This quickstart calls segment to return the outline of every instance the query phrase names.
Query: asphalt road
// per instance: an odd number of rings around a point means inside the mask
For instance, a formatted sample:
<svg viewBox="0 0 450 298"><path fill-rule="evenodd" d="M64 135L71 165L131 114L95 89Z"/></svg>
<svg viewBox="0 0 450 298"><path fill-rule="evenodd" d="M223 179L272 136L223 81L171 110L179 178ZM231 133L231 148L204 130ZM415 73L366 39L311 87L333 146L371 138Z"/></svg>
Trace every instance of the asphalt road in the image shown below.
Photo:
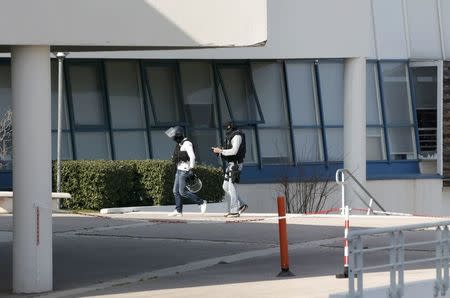
<svg viewBox="0 0 450 298"><path fill-rule="evenodd" d="M243 296L258 297L264 293L264 287L258 288L265 282L274 284L274 290L286 282L275 277L279 271L278 236L277 220L263 220L257 215L247 215L235 220L227 220L216 214L201 216L197 214L187 214L181 219L168 219L165 214L149 213L133 213L108 217L59 214L54 215L53 227L54 233L54 291L49 297L87 297L112 294L127 297L141 297L139 293L145 293L163 297L195 297L212 287L225 289L240 284L248 289ZM306 281L311 278L332 278L343 270L342 221L341 217L300 217L288 219L288 235L290 246L290 269L297 275L290 280ZM11 295L12 278L12 216L3 214L0 218L0 297L21 297L25 295ZM399 218L361 217L352 220L354 229L432 221L438 219ZM433 248L425 246L420 249L406 251L406 259L433 255ZM128 281L122 286L105 286L103 290L96 291L95 285L141 275L141 279ZM406 234L408 242L433 238L431 230ZM324 286L315 288L322 294L346 289L346 280L327 290ZM376 264L387 257L385 253L376 253L364 259L367 264ZM380 245L389 241L388 237L372 237L365 242L367 246ZM432 268L432 263L409 268L420 269ZM299 297L322 297L312 292ZM296 283L289 287L297 294ZM229 292L241 291L238 286ZM256 289L247 288L251 283ZM194 292L185 291L187 287ZM225 291L221 297L227 297ZM330 286L336 283L329 281Z"/></svg>

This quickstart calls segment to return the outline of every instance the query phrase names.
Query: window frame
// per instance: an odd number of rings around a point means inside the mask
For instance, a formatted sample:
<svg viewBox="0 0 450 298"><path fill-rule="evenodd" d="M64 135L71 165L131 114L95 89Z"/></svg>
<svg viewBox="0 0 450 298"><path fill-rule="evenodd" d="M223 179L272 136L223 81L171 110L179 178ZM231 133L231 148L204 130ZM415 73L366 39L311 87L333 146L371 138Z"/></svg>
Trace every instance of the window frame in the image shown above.
<svg viewBox="0 0 450 298"><path fill-rule="evenodd" d="M146 140L145 141L146 149L145 147L146 154L146 158L151 158L152 155L151 150L151 143L150 136L148 128L149 124L148 113L148 108L144 90L142 62L140 59L102 59L103 65L104 86L106 97L106 101L108 105L108 115L110 122L111 140L114 141L112 144L114 152L114 160L116 160L117 156L115 149L114 132L144 132ZM141 96L140 98L143 110L144 122L142 128L114 128L112 124L112 114L111 109L110 96L108 88L108 77L106 67L107 62L127 62L136 64L137 71L136 76L139 80L136 85L137 85L141 92Z"/></svg>
<svg viewBox="0 0 450 298"><path fill-rule="evenodd" d="M377 60L378 83L379 87L380 96L383 119L383 127L386 147L387 161L389 163L396 162L415 161L419 162L418 156L418 152L417 147L418 143L418 130L416 112L416 108L415 99L413 93L413 87L411 83L411 72L408 60L398 59L384 59L382 60ZM410 124L391 124L387 122L386 101L383 82L384 82L383 77L384 78L382 70L382 63L401 63L405 66L405 70L407 88L406 88L409 95L409 103L411 108L412 118ZM392 128L409 128L413 129L414 136L412 139L412 147L415 157L416 158L401 160L396 160L391 158L392 151L391 149L392 147L390 143L388 130Z"/></svg>
<svg viewBox="0 0 450 298"><path fill-rule="evenodd" d="M218 86L222 91L225 102L231 121L240 126L251 125L255 125L265 123L264 117L256 91L254 84L253 77L251 69L250 61L248 60L243 62L231 61L219 61L215 63L216 67L213 69L216 73L217 82ZM256 106L256 110L259 116L259 120L236 120L233 111L230 98L227 92L221 72L220 73L221 68L235 68L244 69L250 83L250 87L253 99ZM219 103L220 104L220 97L218 97ZM218 106L220 109L220 105Z"/></svg>
<svg viewBox="0 0 450 298"><path fill-rule="evenodd" d="M437 77L437 116L437 125L436 129L437 139L436 137L437 155L436 163L437 165L437 175L443 175L443 116L443 87L444 89L443 82L444 78L443 77L444 74L443 69L444 65L443 61L430 60L424 61L412 61L410 60L408 65L412 72L412 68L429 67L436 67ZM413 89L413 96L415 96L415 88L414 84L411 84ZM417 149L419 153L419 143L418 142ZM418 126L418 121L417 124L417 132L418 134ZM418 160L421 160L418 153ZM417 114L417 111L414 112Z"/></svg>
<svg viewBox="0 0 450 298"><path fill-rule="evenodd" d="M223 122L219 94L220 88L224 88L224 84L220 82L218 66L228 66L239 65L246 68L255 102L256 108L261 117L259 121L238 122L243 128L253 130L256 141L255 147L257 156L254 163L246 163L247 170L243 172L243 183L274 182L281 169L287 168L291 171L303 167L313 170L314 168L321 169L326 173L342 165L342 161L331 161L328 157L327 141L325 128L343 128L343 125L325 125L324 121L320 74L318 68L321 61L342 61L342 59L263 59L241 60L223 60L181 59L172 60L152 59L102 59L70 58L64 60L64 77L65 81L69 128L62 131L70 134L69 136L72 148L72 158L77 159L76 153L75 132L102 132L109 133L109 143L111 155L111 159L115 159L113 131L145 131L147 135L149 158L153 158L151 131L164 129L175 125L179 125L185 128L187 133L192 129L214 131L218 133L218 137L222 143L224 139ZM184 96L181 89L182 85L179 67L179 62L190 61L209 62L211 67L217 117L218 128L191 128L183 109L184 122L163 122L152 124L149 118L153 112L147 88L150 88L145 69L145 65L170 65L175 68L176 76L177 102L184 106ZM386 150L386 160L373 160L367 161L368 179L389 179L414 177L414 179L426 177L416 170L419 159L401 160L392 160L387 129L391 127L414 127L415 137L414 149L418 158L417 140L418 134L417 119L415 119L415 100L411 78L411 69L407 60L370 60L366 61L375 61L377 72L377 89L380 94L380 106L383 124L379 125L366 125L366 127L376 127L382 129L383 133L384 146ZM251 67L251 62L279 62L281 65L288 121L288 126L291 150L292 164L263 164L260 149L259 124L263 123L264 118L254 83ZM137 129L133 128L111 129L111 115L105 70L105 63L111 60L123 60L136 62L139 66L139 72L145 116L145 128ZM86 126L82 125L75 127L69 67L74 64L97 64L96 68L99 75L102 103L105 109L105 121L103 125ZM293 125L292 104L288 85L286 63L291 60L297 60L313 63L314 74L312 87L317 93L317 102L319 110L319 125L301 126ZM387 61L406 63L407 71L407 80L413 116L413 125L387 125L382 79L381 63ZM293 131L297 128L313 128L322 130L319 137L322 142L324 161L298 162L295 149L295 136ZM10 64L10 58L0 58L0 63ZM227 101L226 90L223 98ZM292 180L296 174L292 171ZM234 115L231 111L230 116Z"/></svg>
<svg viewBox="0 0 450 298"><path fill-rule="evenodd" d="M64 72L66 87L66 92L71 130L71 137L73 152L72 152L74 160L78 159L77 155L76 138L76 133L91 132L105 132L110 141L107 147L111 155L111 160L115 160L115 153L114 138L111 127L111 115L108 92L106 83L105 62L106 59L80 59L77 58L73 59L64 59ZM104 110L103 121L104 125L76 125L74 111L74 105L71 80L70 71L70 66L77 66L79 65L94 66L99 80L100 88L99 90L100 94L102 107Z"/></svg>
<svg viewBox="0 0 450 298"><path fill-rule="evenodd" d="M183 108L184 104L184 100L181 87L181 79L178 60L155 60L151 59L149 60L141 60L142 70L141 72L142 76L143 89L144 97L148 102L148 110L151 114L153 118L154 124L148 121L148 127L154 127L163 128L170 127L175 125L179 125L184 127L188 125L186 120L187 118L185 112ZM175 78L175 100L180 112L180 121L159 121L158 119L155 102L152 93L150 81L151 79L149 77L146 68L149 66L166 67L170 69L174 72ZM146 120L150 120L148 116Z"/></svg>

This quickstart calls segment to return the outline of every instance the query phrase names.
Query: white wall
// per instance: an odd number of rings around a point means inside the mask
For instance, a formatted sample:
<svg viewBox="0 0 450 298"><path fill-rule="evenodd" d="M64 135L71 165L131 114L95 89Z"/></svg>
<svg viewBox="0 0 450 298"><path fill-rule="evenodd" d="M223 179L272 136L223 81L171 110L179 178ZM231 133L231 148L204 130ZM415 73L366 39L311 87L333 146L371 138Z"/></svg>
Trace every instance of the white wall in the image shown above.
<svg viewBox="0 0 450 298"><path fill-rule="evenodd" d="M0 14L0 45L52 45L54 50L61 46L138 46L151 47L244 46L255 45L266 42L267 36L267 7L266 0L191 0L187 1L175 0L41 0L2 0Z"/></svg>
<svg viewBox="0 0 450 298"><path fill-rule="evenodd" d="M442 46L443 44L443 49L445 54L444 56L444 60L449 59L450 57L450 1L446 0L440 0L438 3L440 7L441 25L440 29L441 29L443 41Z"/></svg>
<svg viewBox="0 0 450 298"><path fill-rule="evenodd" d="M448 58L450 53L450 1L446 0L370 0L372 9L371 30L372 47L369 53L366 57L370 58L385 59L411 59L444 60Z"/></svg>
<svg viewBox="0 0 450 298"><path fill-rule="evenodd" d="M266 46L261 48L210 49L106 53L83 53L72 57L146 58L151 59L249 59L318 58L336 58L361 57L384 59L445 59L450 57L450 1L446 0L275 0L268 0L268 40Z"/></svg>
<svg viewBox="0 0 450 298"><path fill-rule="evenodd" d="M394 58L392 59L405 58L408 56L405 31L402 13L402 0L378 0L372 2L375 29L371 29L375 31L375 42L378 52L378 58L382 59L385 58Z"/></svg>
<svg viewBox="0 0 450 298"><path fill-rule="evenodd" d="M418 179L416 180L375 180L367 181L367 189L386 210L392 212L411 213L419 215L436 216L450 216L450 190L442 189L442 179ZM281 193L278 185L274 184L239 184L238 191L248 203L249 207L249 212L262 212L264 213L277 211L276 202L276 197ZM341 207L341 194L340 187L336 187L324 209L335 208ZM358 208L363 207L361 203L351 206Z"/></svg>
<svg viewBox="0 0 450 298"><path fill-rule="evenodd" d="M442 57L440 38L439 20L436 0L429 1L417 0L408 0L406 3L406 20L407 20L411 51L410 56L416 58L433 58L438 59Z"/></svg>
<svg viewBox="0 0 450 298"><path fill-rule="evenodd" d="M277 212L277 203L276 199L280 192L278 186L275 184L239 184L237 188L238 193L249 206L248 212L275 213Z"/></svg>
<svg viewBox="0 0 450 298"><path fill-rule="evenodd" d="M271 184L239 184L237 189L239 194L249 206L248 212L269 213L277 213L277 202L276 200L278 195L283 195L282 187L279 184L273 183ZM341 206L341 195L340 188L334 184L330 184L333 190L330 195L330 199L326 203L323 209L338 208Z"/></svg>
<svg viewBox="0 0 450 298"><path fill-rule="evenodd" d="M76 58L131 58L154 59L234 59L337 58L362 57L381 59L413 59L444 60L450 58L450 1L445 0L276 0L267 0L267 15L268 29L267 44L263 47L150 51L72 53L69 57ZM161 30L167 33L153 36L155 43L167 40L172 34L182 41L196 34L182 34L176 27L178 24L170 26L159 17L160 26L169 26ZM3 9L0 13L0 42L3 36L11 36L26 29L10 30L11 26L3 17L9 14ZM230 16L234 16L237 9L234 3L228 11L221 14L217 20L224 21L223 31L231 34L235 28L228 25L234 21ZM128 38L138 41L147 38L154 32L147 26L142 27L132 22L133 33ZM118 30L115 26L107 27L95 20L90 20L84 28L90 37L89 28L95 22L95 27L100 27L112 38L118 33L123 33L123 29ZM129 3L173 2L177 0L136 0L127 2L127 8ZM122 0L97 0L118 3ZM203 18L199 18L201 26L206 27ZM247 1L233 0L241 5ZM9 0L21 3L26 0ZM135 15L138 21L142 13ZM44 0L48 1L69 1L67 0ZM132 8L138 8L137 3ZM58 31L67 31L65 28Z"/></svg>
<svg viewBox="0 0 450 298"><path fill-rule="evenodd" d="M163 58L187 58L210 59L234 59L257 58L263 59L282 58L352 57L367 56L370 49L370 38L367 34L370 30L370 25L368 21L370 14L370 0L268 0L268 41L264 47L258 48L224 49L211 49L172 51L135 52L88 54L83 53L72 57L108 57Z"/></svg>

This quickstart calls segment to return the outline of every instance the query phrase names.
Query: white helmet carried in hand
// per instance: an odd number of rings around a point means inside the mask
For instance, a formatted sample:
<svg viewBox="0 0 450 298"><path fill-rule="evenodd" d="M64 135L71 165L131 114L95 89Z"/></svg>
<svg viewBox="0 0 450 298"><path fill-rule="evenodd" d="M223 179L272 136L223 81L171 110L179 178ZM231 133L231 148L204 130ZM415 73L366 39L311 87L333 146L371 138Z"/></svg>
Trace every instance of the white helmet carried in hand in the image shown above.
<svg viewBox="0 0 450 298"><path fill-rule="evenodd" d="M202 181L197 177L198 176L194 174L190 177L187 177L186 182L186 187L190 192L195 193L196 193L201 190L202 186Z"/></svg>

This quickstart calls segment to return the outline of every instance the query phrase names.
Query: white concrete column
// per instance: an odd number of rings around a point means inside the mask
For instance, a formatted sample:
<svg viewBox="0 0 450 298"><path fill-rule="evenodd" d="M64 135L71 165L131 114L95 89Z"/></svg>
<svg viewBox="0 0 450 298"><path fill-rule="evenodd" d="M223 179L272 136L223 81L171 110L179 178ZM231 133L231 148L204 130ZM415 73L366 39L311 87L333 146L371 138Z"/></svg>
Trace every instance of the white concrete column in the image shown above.
<svg viewBox="0 0 450 298"><path fill-rule="evenodd" d="M11 52L12 100L13 122L13 273L13 293L32 293L52 291L52 228L51 205L51 101L50 56L49 46L13 46Z"/></svg>
<svg viewBox="0 0 450 298"><path fill-rule="evenodd" d="M345 59L344 72L344 168L348 169L365 187L366 181L366 62L365 58L358 58L353 58ZM363 205L351 189L358 190L358 186L349 180L345 191L346 201L352 207L362 207Z"/></svg>

